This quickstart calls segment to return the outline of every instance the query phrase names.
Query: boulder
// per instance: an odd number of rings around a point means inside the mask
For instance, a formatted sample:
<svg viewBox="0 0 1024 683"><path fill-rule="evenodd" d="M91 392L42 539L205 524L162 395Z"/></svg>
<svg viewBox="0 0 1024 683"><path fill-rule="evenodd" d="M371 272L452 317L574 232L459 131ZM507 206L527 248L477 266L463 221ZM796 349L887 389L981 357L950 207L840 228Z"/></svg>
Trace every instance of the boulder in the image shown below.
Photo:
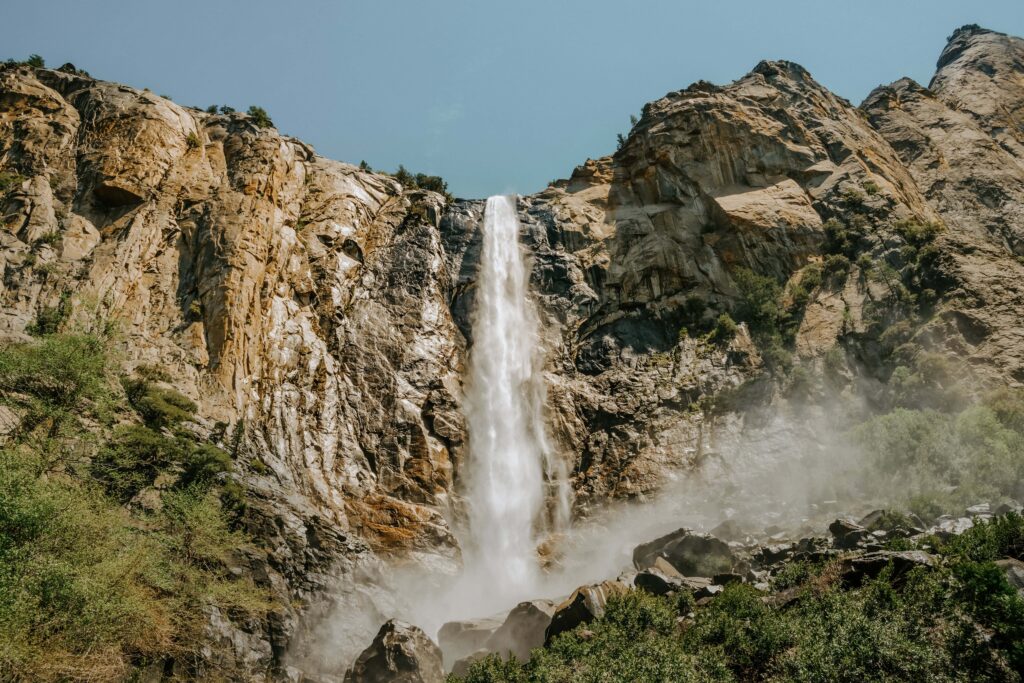
<svg viewBox="0 0 1024 683"><path fill-rule="evenodd" d="M1003 570L1010 586L1017 590L1019 595L1024 599L1024 562L1011 558L995 561L996 566Z"/></svg>
<svg viewBox="0 0 1024 683"><path fill-rule="evenodd" d="M346 675L344 683L443 683L445 679L440 648L418 627L393 619L383 625L370 646L362 652Z"/></svg>
<svg viewBox="0 0 1024 683"><path fill-rule="evenodd" d="M545 632L545 644L549 643L556 635L572 629L581 624L588 623L603 616L608 598L614 595L623 594L628 591L628 586L616 581L606 581L601 583L584 586L577 589L563 602L556 608L551 621Z"/></svg>
<svg viewBox="0 0 1024 683"><path fill-rule="evenodd" d="M727 541L744 541L747 535L739 523L731 519L727 519L711 529L710 534L715 537Z"/></svg>
<svg viewBox="0 0 1024 683"><path fill-rule="evenodd" d="M633 582L636 587L654 595L664 595L679 590L683 585L678 574L674 576L670 576L652 567L637 573Z"/></svg>
<svg viewBox="0 0 1024 683"><path fill-rule="evenodd" d="M866 579L877 577L887 566L891 565L893 569L892 579L897 582L908 572L916 567L935 567L937 562L935 557L923 551L886 551L882 550L850 558L843 562L842 572L841 576L844 583L849 586L858 586Z"/></svg>
<svg viewBox="0 0 1024 683"><path fill-rule="evenodd" d="M476 619L448 622L443 625L438 633L438 643L444 654L444 661L446 666L455 661L463 658L484 648L487 641L502 624L502 620L498 618L482 618Z"/></svg>
<svg viewBox="0 0 1024 683"><path fill-rule="evenodd" d="M556 605L553 601L545 600L524 601L512 609L504 622L486 641L485 649L500 654L504 659L510 653L522 662L528 659L531 651L544 645L546 633L555 613Z"/></svg>
<svg viewBox="0 0 1024 683"><path fill-rule="evenodd" d="M691 530L683 528L662 537L636 547L633 552L633 564L639 571L651 567L659 557L668 561L680 574L688 576L710 576L717 573L732 570L735 563L735 558L729 545L721 540L710 535L702 534L694 534Z"/></svg>
<svg viewBox="0 0 1024 683"><path fill-rule="evenodd" d="M855 548L869 537L870 533L862 526L850 520L840 518L831 523L828 528L833 537L833 543L837 548L844 549L850 549Z"/></svg>

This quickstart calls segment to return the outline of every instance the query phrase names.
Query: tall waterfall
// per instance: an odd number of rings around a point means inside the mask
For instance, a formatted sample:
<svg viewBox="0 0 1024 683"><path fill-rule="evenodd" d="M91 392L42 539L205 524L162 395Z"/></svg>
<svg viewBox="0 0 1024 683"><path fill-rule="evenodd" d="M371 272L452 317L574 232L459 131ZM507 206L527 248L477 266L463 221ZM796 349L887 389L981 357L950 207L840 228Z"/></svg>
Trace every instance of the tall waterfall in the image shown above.
<svg viewBox="0 0 1024 683"><path fill-rule="evenodd" d="M474 314L472 318L473 337L465 402L469 441L466 496L470 520L470 542L466 550L466 571L480 578L494 600L519 598L535 586L539 573L536 549L538 534L544 524L545 476L552 482L555 519L567 517L565 474L559 471L546 438L543 417L545 390L538 314L528 294L528 274L518 240L519 226L515 196L494 196L487 199Z"/></svg>

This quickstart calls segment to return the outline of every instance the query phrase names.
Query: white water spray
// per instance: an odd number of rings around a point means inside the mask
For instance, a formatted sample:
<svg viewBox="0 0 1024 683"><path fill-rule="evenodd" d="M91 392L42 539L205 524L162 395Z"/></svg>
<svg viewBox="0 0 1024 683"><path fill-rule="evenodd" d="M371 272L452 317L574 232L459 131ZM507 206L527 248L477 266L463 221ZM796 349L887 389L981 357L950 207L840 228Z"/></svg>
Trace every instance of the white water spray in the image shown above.
<svg viewBox="0 0 1024 683"><path fill-rule="evenodd" d="M486 590L485 602L503 603L531 597L539 578L536 544L543 525L546 473L555 488L555 519L567 514L564 472L559 472L545 435L543 408L545 397L539 318L528 293L528 274L518 240L519 226L515 196L494 196L487 199L475 308L472 320L473 337L465 402L469 441L469 457L465 495L468 506L470 539L466 551L465 578Z"/></svg>

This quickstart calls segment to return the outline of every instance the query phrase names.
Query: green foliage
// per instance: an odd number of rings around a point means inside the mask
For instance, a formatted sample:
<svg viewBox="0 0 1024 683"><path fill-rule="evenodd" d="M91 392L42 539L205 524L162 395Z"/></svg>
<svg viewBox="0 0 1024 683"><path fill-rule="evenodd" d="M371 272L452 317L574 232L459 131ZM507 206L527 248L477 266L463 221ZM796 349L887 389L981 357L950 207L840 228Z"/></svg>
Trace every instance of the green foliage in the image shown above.
<svg viewBox="0 0 1024 683"><path fill-rule="evenodd" d="M218 106L214 104L209 106L205 109L205 112L209 114L217 114L218 112Z"/></svg>
<svg viewBox="0 0 1024 683"><path fill-rule="evenodd" d="M70 317L71 311L71 299L70 292L66 291L61 294L57 306L45 306L40 308L35 321L28 327L27 331L34 336L51 335L57 333Z"/></svg>
<svg viewBox="0 0 1024 683"><path fill-rule="evenodd" d="M982 500L997 500L1003 496L1020 497L1024 467L1024 436L1000 421L998 414L987 406L974 406L952 417L934 410L914 410L899 408L888 414L871 419L853 431L854 442L867 454L862 474L866 486L878 494L886 494L892 500L914 499L911 509L925 516L932 516L936 509L953 509Z"/></svg>
<svg viewBox="0 0 1024 683"><path fill-rule="evenodd" d="M269 128L273 127L273 123L266 110L261 107L253 105L248 108L247 113L250 118L255 125L260 128ZM222 108L222 113L224 113Z"/></svg>
<svg viewBox="0 0 1024 683"><path fill-rule="evenodd" d="M45 60L40 55L36 54L31 54L25 62L30 66L36 68L45 68Z"/></svg>
<svg viewBox="0 0 1024 683"><path fill-rule="evenodd" d="M45 233L35 240L34 245L37 246L52 246L58 244L62 238L61 232L54 230Z"/></svg>
<svg viewBox="0 0 1024 683"><path fill-rule="evenodd" d="M1010 557L1024 560L1024 517L1017 513L1011 512L1005 515L987 521L981 520L962 534L953 537L941 548L944 553L975 562L983 562Z"/></svg>
<svg viewBox="0 0 1024 683"><path fill-rule="evenodd" d="M895 222L894 229L908 244L919 248L933 241L942 230L942 225L938 223L932 222L924 223L914 219L902 219Z"/></svg>
<svg viewBox="0 0 1024 683"><path fill-rule="evenodd" d="M133 665L170 656L187 665L209 644L204 635L206 606L215 605L234 618L261 617L270 606L266 592L247 579L234 579L226 568L232 553L248 541L228 526L244 498L235 483L216 484L231 462L222 451L184 434L172 436L138 424L125 424L109 432L99 420L100 407L117 400L102 339L86 335L53 334L31 342L0 347L0 400L29 411L20 432L0 450L0 679L43 681L130 679ZM175 485L158 494L162 506L152 514L133 513L121 505L163 471L182 472ZM125 404L117 406L120 415L130 414ZM159 375L142 367L139 375Z"/></svg>
<svg viewBox="0 0 1024 683"><path fill-rule="evenodd" d="M725 346L734 339L738 331L738 326L727 313L722 313L717 320L715 326L709 336L709 340L718 345Z"/></svg>
<svg viewBox="0 0 1024 683"><path fill-rule="evenodd" d="M412 189L419 189L431 191L444 195L450 202L452 198L447 189L447 184L445 180L439 176L418 173L414 174L408 171L403 165L399 165L398 170L390 175L403 186ZM368 166L363 170L370 170Z"/></svg>
<svg viewBox="0 0 1024 683"><path fill-rule="evenodd" d="M227 115L235 113L235 109L227 105L221 105L219 108L219 113L223 115Z"/></svg>
<svg viewBox="0 0 1024 683"><path fill-rule="evenodd" d="M7 171L0 171L0 196L1 196L14 189L26 180L26 178L18 173Z"/></svg>
<svg viewBox="0 0 1024 683"><path fill-rule="evenodd" d="M191 150L200 148L202 145L201 139L196 132L192 131L187 135L186 140L187 148Z"/></svg>
<svg viewBox="0 0 1024 683"><path fill-rule="evenodd" d="M1001 570L989 562L967 559L951 550L945 561L932 569L920 567L896 579L890 568L853 589L836 580L838 564L816 565L803 562L790 563L772 579L776 589L800 588L794 602L778 608L764 601L761 593L746 584L731 585L704 607L694 607L693 598L657 597L634 592L610 599L604 617L557 637L548 648L535 650L528 662L502 662L496 656L475 664L464 681L776 681L949 681L1020 681L1024 650L1024 603L1007 582ZM681 628L676 625L678 617L695 610L695 617ZM1020 517L1010 524L1019 531Z"/></svg>
<svg viewBox="0 0 1024 683"><path fill-rule="evenodd" d="M113 435L93 460L90 468L93 477L102 484L108 495L123 503L130 501L140 490L151 485L161 470L181 461L184 455L182 445L173 439L142 425L126 425L116 429Z"/></svg>
<svg viewBox="0 0 1024 683"><path fill-rule="evenodd" d="M147 425L157 428L174 424L191 419L197 408L193 402L175 389L161 386L141 378L123 380L123 384L128 400L143 418Z"/></svg>
<svg viewBox="0 0 1024 683"><path fill-rule="evenodd" d="M8 399L18 401L18 397L7 397L8 392L14 392L53 411L68 411L78 408L82 402L96 401L108 394L107 363L103 340L89 335L51 335L34 342L10 345L0 349L0 392Z"/></svg>

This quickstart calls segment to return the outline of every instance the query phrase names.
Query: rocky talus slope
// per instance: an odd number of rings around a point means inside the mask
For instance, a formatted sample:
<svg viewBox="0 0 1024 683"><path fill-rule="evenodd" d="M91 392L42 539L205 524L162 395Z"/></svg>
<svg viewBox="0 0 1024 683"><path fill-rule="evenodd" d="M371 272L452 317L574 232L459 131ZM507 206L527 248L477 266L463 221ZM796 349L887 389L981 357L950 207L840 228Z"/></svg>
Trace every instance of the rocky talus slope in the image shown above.
<svg viewBox="0 0 1024 683"><path fill-rule="evenodd" d="M460 404L484 204L401 186L394 178L321 157L306 144L242 114L211 114L77 71L0 65L0 333L8 343L59 330L113 327L124 371L158 366L198 407L194 428L221 444L235 439L235 472L248 504L242 524L259 546L233 569L253 576L280 599L264 624L213 623L211 637L242 680L303 675L288 659L319 612L360 568L391 557L454 565L461 554L451 529L460 519L459 472L467 442ZM860 108L831 93L795 63L763 62L729 86L700 82L648 104L620 149L519 202L522 238L532 257L532 283L544 314L550 433L570 472L580 512L609 499L653 494L668 480L747 437L782 452L799 424L765 419L837 396L856 396L869 412L899 402L891 378L913 378L938 398L954 384L969 396L999 386L1020 386L1024 374L1024 41L972 26L954 32L928 88L905 79L875 90ZM387 642L417 641L423 635L394 623ZM830 379L808 388L807 376Z"/></svg>

